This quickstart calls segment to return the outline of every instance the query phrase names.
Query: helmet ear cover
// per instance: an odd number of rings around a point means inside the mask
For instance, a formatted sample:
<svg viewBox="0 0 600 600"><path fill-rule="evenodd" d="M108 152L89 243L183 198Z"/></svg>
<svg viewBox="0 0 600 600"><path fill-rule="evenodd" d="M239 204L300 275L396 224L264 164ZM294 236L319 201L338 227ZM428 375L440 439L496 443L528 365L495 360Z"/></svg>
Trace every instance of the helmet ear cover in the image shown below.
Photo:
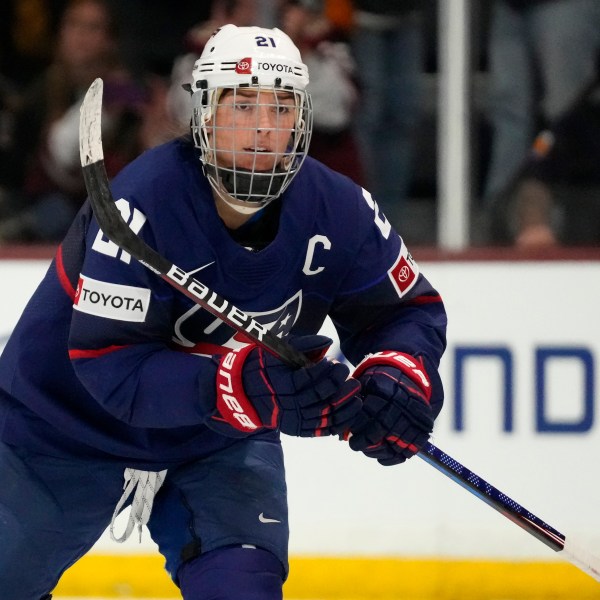
<svg viewBox="0 0 600 600"><path fill-rule="evenodd" d="M206 175L217 194L227 202L229 196L236 201L232 207L245 213L257 211L282 194L297 173L306 156L312 130L312 102L306 87L308 83L308 70L301 60L299 51L287 35L277 29L226 25L215 32L206 45L205 50L194 66L192 90L192 133ZM293 100L294 124L289 130L290 138L284 154L271 154L276 164L260 171L256 166L258 159L263 159L270 153L258 151L260 144L256 141L246 153L245 168L234 163L232 167L219 164L214 139L218 130L215 117L227 90L234 92L246 89L256 90L258 106L268 106L277 113L281 108L278 94L286 91ZM275 97L266 105L260 98L263 92L269 92L268 97ZM282 131L275 126L272 130ZM260 128L256 122L256 132ZM247 168L247 163L255 166Z"/></svg>

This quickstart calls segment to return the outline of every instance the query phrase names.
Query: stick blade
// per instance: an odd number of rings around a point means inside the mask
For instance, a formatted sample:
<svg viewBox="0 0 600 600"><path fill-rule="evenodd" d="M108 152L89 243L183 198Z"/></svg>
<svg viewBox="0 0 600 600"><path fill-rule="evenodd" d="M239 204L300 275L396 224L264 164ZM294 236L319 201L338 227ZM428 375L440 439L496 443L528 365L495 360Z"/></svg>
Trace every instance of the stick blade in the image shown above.
<svg viewBox="0 0 600 600"><path fill-rule="evenodd" d="M561 551L570 562L599 582L600 582L600 558L588 550L577 540L572 538L572 536L567 535L565 541L564 549Z"/></svg>
<svg viewBox="0 0 600 600"><path fill-rule="evenodd" d="M80 156L81 166L84 167L103 160L104 158L103 153L101 129L102 98L103 94L103 79L97 78L91 85L86 93L80 109L80 135L79 139L80 147Z"/></svg>

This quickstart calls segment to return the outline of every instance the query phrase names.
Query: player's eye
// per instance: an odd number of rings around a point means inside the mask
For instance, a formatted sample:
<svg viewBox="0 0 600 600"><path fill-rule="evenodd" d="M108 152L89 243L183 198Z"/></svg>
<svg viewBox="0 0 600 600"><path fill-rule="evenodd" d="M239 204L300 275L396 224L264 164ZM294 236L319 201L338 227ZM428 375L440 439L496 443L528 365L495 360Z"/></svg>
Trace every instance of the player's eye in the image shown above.
<svg viewBox="0 0 600 600"><path fill-rule="evenodd" d="M289 113L291 109L291 107L287 105L278 104L273 107L273 108L276 113L280 115L284 115Z"/></svg>
<svg viewBox="0 0 600 600"><path fill-rule="evenodd" d="M252 104L248 103L237 102L234 106L235 110L243 112L246 112L250 110L252 106Z"/></svg>

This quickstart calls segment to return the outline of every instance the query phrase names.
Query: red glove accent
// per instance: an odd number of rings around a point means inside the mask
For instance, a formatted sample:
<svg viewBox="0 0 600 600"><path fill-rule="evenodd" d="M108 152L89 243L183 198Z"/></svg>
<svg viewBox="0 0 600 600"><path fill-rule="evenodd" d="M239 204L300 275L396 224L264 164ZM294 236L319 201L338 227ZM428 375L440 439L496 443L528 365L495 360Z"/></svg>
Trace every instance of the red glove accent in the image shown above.
<svg viewBox="0 0 600 600"><path fill-rule="evenodd" d="M248 398L242 386L242 369L247 355L255 349L255 345L247 345L241 348L231 351L222 358L217 369L216 382L217 394L216 407L219 415L233 428L246 433L251 433L264 426L273 428L277 426L277 409L274 410L274 424L263 424L260 419L254 407Z"/></svg>
<svg viewBox="0 0 600 600"><path fill-rule="evenodd" d="M422 360L397 351L385 351L369 355L358 366L353 376L359 380L362 389L363 407L351 427L350 447L354 450L363 452L367 457L374 458L384 465L399 464L416 454L426 443L433 429L434 417L431 405L432 387Z"/></svg>
<svg viewBox="0 0 600 600"><path fill-rule="evenodd" d="M425 397L426 402L429 404L432 389L430 380L428 376L421 358L416 358L407 354L395 351L384 351L368 355L364 360L359 363L351 377L358 379L369 367L386 365L394 367L400 370L419 387Z"/></svg>
<svg viewBox="0 0 600 600"><path fill-rule="evenodd" d="M325 359L304 368L293 368L254 343L219 357L213 357L216 366L214 403L206 423L207 427L228 437L243 437L264 430L278 429L284 434L302 437L313 437L323 435L335 435L347 429L362 406L362 400L357 396L361 386L355 379L349 378L349 370L346 365ZM306 353L313 351L320 354L329 347L331 340L318 334L291 339L290 343L297 349Z"/></svg>

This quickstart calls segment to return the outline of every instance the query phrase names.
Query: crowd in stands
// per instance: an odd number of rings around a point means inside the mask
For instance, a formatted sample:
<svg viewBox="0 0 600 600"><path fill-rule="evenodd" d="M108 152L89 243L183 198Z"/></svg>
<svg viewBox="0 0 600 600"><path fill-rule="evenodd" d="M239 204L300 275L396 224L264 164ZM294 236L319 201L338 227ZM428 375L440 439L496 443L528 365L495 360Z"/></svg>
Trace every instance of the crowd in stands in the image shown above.
<svg viewBox="0 0 600 600"><path fill-rule="evenodd" d="M368 188L386 213L401 221L414 187L414 172L423 161L435 162L435 145L426 157L418 155L428 89L423 83L431 53L431 16L436 14L436 0L225 0L177 2L177 10L160 0L5 0L0 8L0 244L59 242L86 196L78 155L78 110L84 93L96 76L104 79L103 145L109 177L143 151L188 131L191 110L189 94L181 87L190 80L192 66L213 31L222 24L277 26L287 32L299 47L310 72L315 122L310 154ZM482 111L489 130L489 158L482 167L484 182L472 208L483 216L482 243L522 246L600 245L600 92L598 86L600 35L600 2L596 0L481 0L479 29L486 32L483 48L487 94Z"/></svg>
<svg viewBox="0 0 600 600"><path fill-rule="evenodd" d="M491 7L487 52L489 57L488 82L489 97L487 113L492 129L491 157L483 194L484 209L491 216L491 241L514 244L523 247L569 244L600 244L600 88L599 84L600 32L600 3L596 0L494 0Z"/></svg>

